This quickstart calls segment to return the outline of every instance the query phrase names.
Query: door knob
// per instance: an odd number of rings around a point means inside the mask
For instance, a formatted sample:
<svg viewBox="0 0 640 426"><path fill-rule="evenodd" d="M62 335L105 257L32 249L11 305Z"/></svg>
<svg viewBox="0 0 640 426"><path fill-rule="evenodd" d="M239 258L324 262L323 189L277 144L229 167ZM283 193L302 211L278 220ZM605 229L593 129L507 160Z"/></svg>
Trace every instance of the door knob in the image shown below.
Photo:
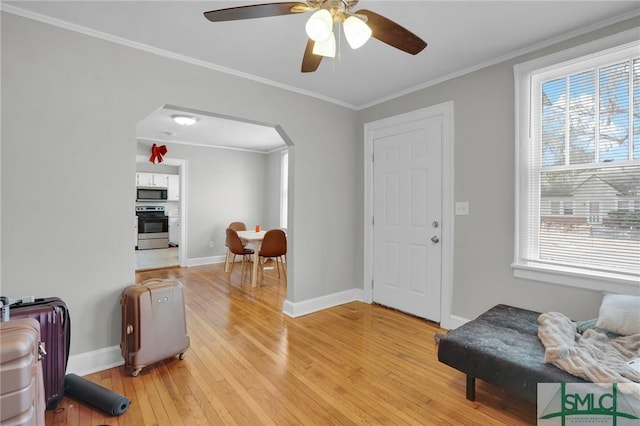
<svg viewBox="0 0 640 426"><path fill-rule="evenodd" d="M433 236L431 239L431 241L435 244L439 242L439 237L437 236Z"/></svg>

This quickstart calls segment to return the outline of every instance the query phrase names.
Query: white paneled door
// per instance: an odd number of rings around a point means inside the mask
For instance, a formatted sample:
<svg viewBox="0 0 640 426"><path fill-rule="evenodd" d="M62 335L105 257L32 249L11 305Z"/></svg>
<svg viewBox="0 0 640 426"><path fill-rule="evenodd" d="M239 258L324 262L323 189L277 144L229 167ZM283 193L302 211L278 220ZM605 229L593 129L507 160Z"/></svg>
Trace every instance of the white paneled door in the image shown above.
<svg viewBox="0 0 640 426"><path fill-rule="evenodd" d="M373 301L420 317L439 322L441 313L442 250L441 240L442 196L442 118L438 116L393 126L376 132L373 142Z"/></svg>

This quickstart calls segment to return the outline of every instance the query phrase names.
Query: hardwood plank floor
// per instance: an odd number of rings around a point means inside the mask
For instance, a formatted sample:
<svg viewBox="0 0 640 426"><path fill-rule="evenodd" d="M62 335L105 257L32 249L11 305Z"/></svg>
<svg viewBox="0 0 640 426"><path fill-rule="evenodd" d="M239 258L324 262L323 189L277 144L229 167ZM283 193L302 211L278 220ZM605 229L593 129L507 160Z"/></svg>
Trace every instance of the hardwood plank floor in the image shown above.
<svg viewBox="0 0 640 426"><path fill-rule="evenodd" d="M183 360L169 359L146 368L135 379L122 366L86 376L87 379L127 396L132 402L127 412L116 418L66 396L57 409L46 413L46 425L172 425L348 425L352 424L429 425L528 425L536 423L535 407L516 399L481 381L477 382L477 402L465 400L465 375L437 361L437 347L434 340L435 333L442 330L435 324L384 307L355 302L294 319L281 313L287 284L278 279L275 269L265 271L265 279L260 287L252 290L248 273L241 277L241 268L235 268L231 277L224 273L222 264L137 272L138 282L151 278L177 278L185 285L188 331L192 343Z"/></svg>

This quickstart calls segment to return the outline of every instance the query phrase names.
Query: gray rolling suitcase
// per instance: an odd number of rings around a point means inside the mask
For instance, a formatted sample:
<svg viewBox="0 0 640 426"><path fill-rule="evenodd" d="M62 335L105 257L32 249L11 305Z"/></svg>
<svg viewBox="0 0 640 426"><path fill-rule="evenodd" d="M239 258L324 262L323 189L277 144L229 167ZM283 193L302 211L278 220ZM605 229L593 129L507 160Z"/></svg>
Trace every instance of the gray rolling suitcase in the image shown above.
<svg viewBox="0 0 640 426"><path fill-rule="evenodd" d="M46 405L41 359L44 354L40 339L40 324L34 318L24 318L0 323L0 424L8 426L25 426L29 425L44 426Z"/></svg>
<svg viewBox="0 0 640 426"><path fill-rule="evenodd" d="M183 359L184 353L191 343L187 334L184 293L182 284L178 280L172 279L163 280L153 279L128 287L123 290L120 301L122 310L122 339L120 345L122 355L125 361L125 366L131 370L132 376L137 376L144 367L167 358L178 356Z"/></svg>

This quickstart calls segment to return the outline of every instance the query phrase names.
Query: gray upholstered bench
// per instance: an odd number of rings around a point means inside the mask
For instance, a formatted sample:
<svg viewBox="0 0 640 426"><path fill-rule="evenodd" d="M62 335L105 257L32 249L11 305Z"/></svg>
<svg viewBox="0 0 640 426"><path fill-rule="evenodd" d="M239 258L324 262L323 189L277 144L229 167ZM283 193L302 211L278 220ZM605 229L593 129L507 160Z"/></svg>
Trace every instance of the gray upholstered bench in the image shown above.
<svg viewBox="0 0 640 426"><path fill-rule="evenodd" d="M438 351L438 360L466 374L467 378L466 398L475 401L475 379L477 378L501 387L506 391L533 404L537 402L537 383L569 383L584 382L584 380L544 362L544 347L537 336L538 325L537 320L540 313L504 305L497 305L477 318L456 329L452 330L440 339Z"/></svg>

